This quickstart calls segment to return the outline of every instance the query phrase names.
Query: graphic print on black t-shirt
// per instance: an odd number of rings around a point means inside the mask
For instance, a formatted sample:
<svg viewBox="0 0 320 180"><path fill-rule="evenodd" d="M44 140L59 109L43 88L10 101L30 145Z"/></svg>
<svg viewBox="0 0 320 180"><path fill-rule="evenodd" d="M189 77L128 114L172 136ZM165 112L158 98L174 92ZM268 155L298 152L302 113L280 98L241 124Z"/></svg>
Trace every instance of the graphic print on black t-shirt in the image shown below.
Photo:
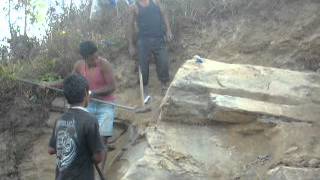
<svg viewBox="0 0 320 180"><path fill-rule="evenodd" d="M59 171L62 171L68 168L72 163L75 159L77 154L77 142L76 144L77 139L77 135L74 118L71 120L64 120L62 119L58 120L56 128L57 142L56 140L57 160L57 165L59 169Z"/></svg>
<svg viewBox="0 0 320 180"><path fill-rule="evenodd" d="M97 119L86 111L82 109L72 107L69 111L65 113L57 120L49 142L49 147L50 147L56 150L57 161L56 162L57 166L56 171L56 180L94 180L94 169L93 165L92 158L95 154L105 150L99 133L99 127Z"/></svg>

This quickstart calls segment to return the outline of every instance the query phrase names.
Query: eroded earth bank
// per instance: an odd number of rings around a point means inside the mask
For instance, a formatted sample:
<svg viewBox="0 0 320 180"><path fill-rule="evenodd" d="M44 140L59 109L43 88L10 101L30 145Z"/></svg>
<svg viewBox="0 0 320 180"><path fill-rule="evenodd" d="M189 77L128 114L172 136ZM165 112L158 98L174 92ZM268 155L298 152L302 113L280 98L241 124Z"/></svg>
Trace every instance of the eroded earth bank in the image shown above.
<svg viewBox="0 0 320 180"><path fill-rule="evenodd" d="M320 0L218 0L214 1L200 0L196 7L191 6L183 17L177 17L173 27L175 35L175 41L169 44L172 82L165 96L160 96L160 86L155 74L156 70L153 63L150 68L150 92L153 97L151 106L154 111L142 114L135 114L118 109L115 138L116 150L109 153L108 167L105 173L110 180L160 180L165 179L204 180L318 180L320 176L320 77L319 73L320 63ZM54 178L55 159L47 154L47 146L53 123L63 110L64 101L55 94L40 92L35 88L0 77L1 82L0 93L0 179L47 180ZM126 46L114 49L107 55L114 67L118 85L116 95L120 103L133 106L139 104L139 88L137 84L137 74L134 70L134 60L130 62ZM193 59L185 61L197 54L208 59Z"/></svg>

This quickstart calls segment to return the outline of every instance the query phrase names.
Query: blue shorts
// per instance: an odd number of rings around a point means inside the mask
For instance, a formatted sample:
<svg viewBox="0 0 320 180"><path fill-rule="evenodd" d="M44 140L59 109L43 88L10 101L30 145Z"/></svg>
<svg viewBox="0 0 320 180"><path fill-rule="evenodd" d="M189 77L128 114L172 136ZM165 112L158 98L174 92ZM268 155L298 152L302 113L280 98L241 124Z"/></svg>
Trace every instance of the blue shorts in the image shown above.
<svg viewBox="0 0 320 180"><path fill-rule="evenodd" d="M94 101L90 101L88 106L87 109L87 110L97 118L99 125L100 136L109 137L111 137L113 133L113 128L115 113L115 109L113 105L110 105Z"/></svg>

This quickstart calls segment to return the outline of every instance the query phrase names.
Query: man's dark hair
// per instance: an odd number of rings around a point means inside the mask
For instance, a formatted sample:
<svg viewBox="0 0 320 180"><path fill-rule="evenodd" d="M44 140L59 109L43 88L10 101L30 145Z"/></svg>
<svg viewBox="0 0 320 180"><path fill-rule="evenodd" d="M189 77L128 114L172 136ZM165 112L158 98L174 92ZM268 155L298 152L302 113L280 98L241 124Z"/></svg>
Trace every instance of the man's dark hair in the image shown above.
<svg viewBox="0 0 320 180"><path fill-rule="evenodd" d="M89 88L88 82L84 77L80 75L73 74L71 75L70 75L64 80L63 85L64 94L67 100L70 105L78 104L83 102L87 92L88 92Z"/></svg>
<svg viewBox="0 0 320 180"><path fill-rule="evenodd" d="M86 59L91 55L92 55L97 52L98 49L97 48L96 44L94 42L90 41L85 41L81 43L80 43L79 47L81 56Z"/></svg>

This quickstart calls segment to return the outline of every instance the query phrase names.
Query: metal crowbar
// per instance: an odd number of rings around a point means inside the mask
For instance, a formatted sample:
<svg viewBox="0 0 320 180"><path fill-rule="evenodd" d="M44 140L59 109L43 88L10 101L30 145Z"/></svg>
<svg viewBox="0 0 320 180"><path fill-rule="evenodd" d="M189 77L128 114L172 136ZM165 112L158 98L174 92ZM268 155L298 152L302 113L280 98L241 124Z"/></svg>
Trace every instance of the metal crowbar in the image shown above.
<svg viewBox="0 0 320 180"><path fill-rule="evenodd" d="M122 109L132 112L139 113L145 113L151 111L151 109L149 108L139 108L128 106L123 105L115 103L105 101L100 99L94 98L90 98L90 99L95 101L98 102L114 106L119 108ZM41 85L35 82L29 80L23 79L18 79L17 77L17 80L25 83L37 86L41 86ZM45 86L45 88L58 92L63 93L63 90L58 88Z"/></svg>

